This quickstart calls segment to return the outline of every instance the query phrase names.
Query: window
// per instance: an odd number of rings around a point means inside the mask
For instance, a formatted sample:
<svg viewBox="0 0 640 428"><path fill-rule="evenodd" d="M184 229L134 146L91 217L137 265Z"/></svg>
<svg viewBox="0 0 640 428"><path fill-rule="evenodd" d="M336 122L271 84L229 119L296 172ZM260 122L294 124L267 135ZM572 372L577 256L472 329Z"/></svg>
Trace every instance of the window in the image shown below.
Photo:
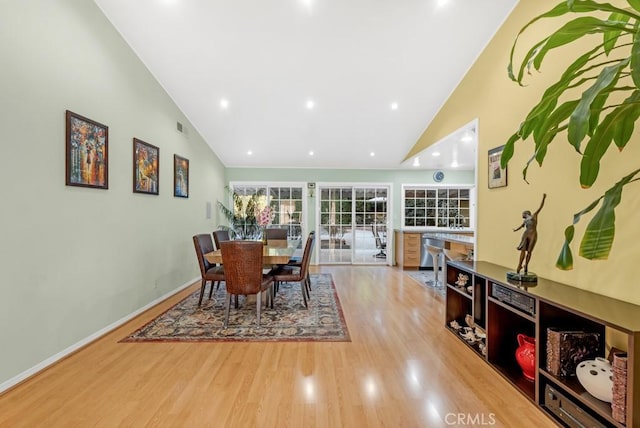
<svg viewBox="0 0 640 428"><path fill-rule="evenodd" d="M472 211L471 196L473 188L467 187L406 186L403 189L403 227L466 228L471 227Z"/></svg>
<svg viewBox="0 0 640 428"><path fill-rule="evenodd" d="M288 236L292 238L297 238L303 235L301 227L304 218L303 211L303 185L282 185L254 184L250 185L244 184L232 184L230 187L242 203L234 206L235 215L241 212L246 212L248 204L253 205L255 210L259 211L269 204L273 211L273 218L270 227L279 227L288 229Z"/></svg>
<svg viewBox="0 0 640 428"><path fill-rule="evenodd" d="M303 194L301 186L279 186L277 187L269 187L269 204L272 208L274 212L274 217L272 222L272 226L276 227L287 228L289 237L300 237L302 234L301 226L303 217Z"/></svg>

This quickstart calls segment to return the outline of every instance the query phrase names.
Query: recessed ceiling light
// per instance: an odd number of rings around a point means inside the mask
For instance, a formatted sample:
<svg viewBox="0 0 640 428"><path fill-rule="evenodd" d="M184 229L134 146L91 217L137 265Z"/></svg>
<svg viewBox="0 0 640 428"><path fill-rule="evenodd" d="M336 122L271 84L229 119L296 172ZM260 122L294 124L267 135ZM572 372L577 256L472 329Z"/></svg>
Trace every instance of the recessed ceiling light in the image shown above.
<svg viewBox="0 0 640 428"><path fill-rule="evenodd" d="M398 103L394 102L391 105L391 109L393 110L397 110L398 108Z"/></svg>
<svg viewBox="0 0 640 428"><path fill-rule="evenodd" d="M437 5L439 6L443 6L449 1L447 0L437 0Z"/></svg>
<svg viewBox="0 0 640 428"><path fill-rule="evenodd" d="M250 156L254 153L250 150L246 152L248 153L247 154Z"/></svg>
<svg viewBox="0 0 640 428"><path fill-rule="evenodd" d="M413 166L416 167L420 166L420 161L419 157L415 157L413 162Z"/></svg>
<svg viewBox="0 0 640 428"><path fill-rule="evenodd" d="M472 141L473 138L470 132L469 133L467 130L461 139L462 142L468 142Z"/></svg>
<svg viewBox="0 0 640 428"><path fill-rule="evenodd" d="M306 108L309 109L313 109L315 105L315 102L312 100L307 100L306 104Z"/></svg>
<svg viewBox="0 0 640 428"><path fill-rule="evenodd" d="M375 156L375 152L370 152L370 156L373 157Z"/></svg>
<svg viewBox="0 0 640 428"><path fill-rule="evenodd" d="M457 168L459 165L457 161L453 161L451 164L452 169L453 168Z"/></svg>
<svg viewBox="0 0 640 428"><path fill-rule="evenodd" d="M435 151L435 152L432 153L433 158L434 157L436 157L440 156L440 152Z"/></svg>
<svg viewBox="0 0 640 428"><path fill-rule="evenodd" d="M226 99L221 99L220 102L220 107L223 109L227 109L229 105L229 101Z"/></svg>
<svg viewBox="0 0 640 428"><path fill-rule="evenodd" d="M309 156L313 156L314 155L314 151L309 151Z"/></svg>

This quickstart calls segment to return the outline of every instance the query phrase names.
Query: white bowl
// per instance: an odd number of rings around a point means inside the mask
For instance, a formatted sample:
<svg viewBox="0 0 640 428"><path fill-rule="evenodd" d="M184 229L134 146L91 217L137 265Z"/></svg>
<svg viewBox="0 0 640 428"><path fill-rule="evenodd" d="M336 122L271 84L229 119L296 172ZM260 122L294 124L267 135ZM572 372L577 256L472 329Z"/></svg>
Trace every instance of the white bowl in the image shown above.
<svg viewBox="0 0 640 428"><path fill-rule="evenodd" d="M579 381L588 393L600 400L607 402L612 402L613 374L612 368L608 360L598 357L594 360L587 360L579 363L576 369L576 373Z"/></svg>

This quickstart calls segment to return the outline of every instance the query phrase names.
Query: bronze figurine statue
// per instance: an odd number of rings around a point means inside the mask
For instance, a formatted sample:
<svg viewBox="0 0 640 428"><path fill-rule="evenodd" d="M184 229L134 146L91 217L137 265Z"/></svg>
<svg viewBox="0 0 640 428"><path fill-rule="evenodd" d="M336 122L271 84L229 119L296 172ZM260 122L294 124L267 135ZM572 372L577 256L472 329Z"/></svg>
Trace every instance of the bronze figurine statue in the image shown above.
<svg viewBox="0 0 640 428"><path fill-rule="evenodd" d="M538 209L532 214L529 210L523 211L522 215L523 219L523 223L517 228L513 230L514 232L524 228L524 231L519 245L517 248L520 252L520 256L516 274L517 272L518 275L524 266L524 275L528 274L528 265L534 248L537 241L537 221L538 215L542 208L543 208L546 197L546 193L544 193L541 203Z"/></svg>

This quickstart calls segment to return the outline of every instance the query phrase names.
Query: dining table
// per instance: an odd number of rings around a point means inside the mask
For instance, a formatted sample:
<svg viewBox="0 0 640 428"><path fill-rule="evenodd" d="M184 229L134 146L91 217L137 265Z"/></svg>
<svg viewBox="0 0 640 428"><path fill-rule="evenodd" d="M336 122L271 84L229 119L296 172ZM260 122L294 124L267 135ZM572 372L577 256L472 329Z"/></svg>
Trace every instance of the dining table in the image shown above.
<svg viewBox="0 0 640 428"><path fill-rule="evenodd" d="M271 239L263 246L263 265L286 265L294 254L296 250L300 247L301 239L276 240ZM221 249L203 254L205 258L209 263L216 264L223 264Z"/></svg>

